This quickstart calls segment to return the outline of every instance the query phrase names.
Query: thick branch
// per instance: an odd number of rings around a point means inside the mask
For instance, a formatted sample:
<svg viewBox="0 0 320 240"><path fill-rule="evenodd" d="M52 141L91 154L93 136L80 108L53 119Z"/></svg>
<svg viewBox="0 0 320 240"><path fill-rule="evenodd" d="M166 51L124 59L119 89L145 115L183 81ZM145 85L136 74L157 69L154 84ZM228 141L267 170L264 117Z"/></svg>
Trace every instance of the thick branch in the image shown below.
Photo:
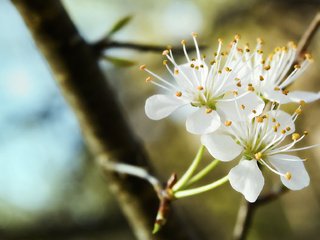
<svg viewBox="0 0 320 240"><path fill-rule="evenodd" d="M114 93L107 82L97 63L97 56L91 47L81 37L63 7L60 1L54 0L12 0L29 28L37 45L47 60L61 90L78 117L82 130L89 148L95 157L102 155L113 161L138 165L150 168L147 157L143 148L129 127ZM130 177L121 177L117 174L107 172L109 184L133 230L136 238L146 240L152 238L151 233L152 225L157 208L158 200L156 195L148 183L139 179ZM165 239L192 239L190 232L190 226L182 228L176 217L172 217L169 223L159 237Z"/></svg>

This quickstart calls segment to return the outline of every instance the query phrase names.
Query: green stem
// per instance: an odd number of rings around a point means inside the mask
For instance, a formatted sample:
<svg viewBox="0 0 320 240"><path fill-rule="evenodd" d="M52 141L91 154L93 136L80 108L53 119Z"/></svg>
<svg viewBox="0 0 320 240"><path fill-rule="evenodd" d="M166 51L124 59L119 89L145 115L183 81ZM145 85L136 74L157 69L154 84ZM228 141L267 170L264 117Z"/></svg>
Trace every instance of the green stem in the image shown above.
<svg viewBox="0 0 320 240"><path fill-rule="evenodd" d="M195 171L199 164L202 158L205 148L202 144L198 151L196 156L191 164L185 173L177 183L173 186L172 190L175 192L182 188L189 180L190 179L192 175Z"/></svg>
<svg viewBox="0 0 320 240"><path fill-rule="evenodd" d="M186 187L187 187L203 178L204 177L212 170L217 166L220 161L216 159L216 160L213 161L198 173L190 179L186 185Z"/></svg>
<svg viewBox="0 0 320 240"><path fill-rule="evenodd" d="M174 197L177 198L181 198L190 196L205 192L213 189L222 185L228 181L228 175L214 182L204 186L187 190L179 191L174 193Z"/></svg>

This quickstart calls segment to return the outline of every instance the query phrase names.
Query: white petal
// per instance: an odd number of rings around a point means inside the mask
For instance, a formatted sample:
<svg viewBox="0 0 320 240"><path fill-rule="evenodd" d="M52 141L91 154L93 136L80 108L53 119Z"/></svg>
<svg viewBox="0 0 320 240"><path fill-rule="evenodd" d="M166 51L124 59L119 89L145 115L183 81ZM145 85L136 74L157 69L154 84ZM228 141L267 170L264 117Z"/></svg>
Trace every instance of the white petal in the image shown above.
<svg viewBox="0 0 320 240"><path fill-rule="evenodd" d="M247 201L251 202L255 202L259 195L263 187L264 183L264 178L257 164L257 160L242 160L236 167L232 168L228 175L231 186L237 191L243 194Z"/></svg>
<svg viewBox="0 0 320 240"><path fill-rule="evenodd" d="M184 102L176 97L159 94L158 95L154 95L150 97L146 100L145 109L146 114L150 119L155 120L159 120L168 116L178 108L183 105L184 105Z"/></svg>
<svg viewBox="0 0 320 240"><path fill-rule="evenodd" d="M215 111L210 112L212 113L206 113L206 108L202 107L188 117L186 123L186 128L190 133L197 134L208 134L213 132L217 129L218 129L221 124L219 114Z"/></svg>
<svg viewBox="0 0 320 240"><path fill-rule="evenodd" d="M246 118L252 119L253 117L261 114L263 110L265 104L263 100L254 93L252 92L251 92L239 98L235 101L229 101L227 102L221 101L216 104L217 110L221 115L223 119L223 120L240 121L246 121ZM229 95L226 99L230 99ZM254 109L255 113L252 113Z"/></svg>
<svg viewBox="0 0 320 240"><path fill-rule="evenodd" d="M278 155L269 156L268 159L273 166L280 172L284 174L288 172L291 174L291 179L289 180L282 176L281 175L281 180L283 184L287 187L292 190L299 190L309 185L310 179L303 162L299 157L290 155L282 154L276 154ZM289 159L293 161L288 161ZM284 159L286 160L281 160Z"/></svg>
<svg viewBox="0 0 320 240"><path fill-rule="evenodd" d="M288 95L283 94L281 90L275 90L271 87L267 88L265 88L266 90L262 93L264 97L268 99L269 100L274 101L281 104L285 104L293 101L288 97Z"/></svg>
<svg viewBox="0 0 320 240"><path fill-rule="evenodd" d="M294 102L300 102L302 100L306 102L312 102L316 100L320 99L320 93L301 91L293 91L288 93L288 97Z"/></svg>
<svg viewBox="0 0 320 240"><path fill-rule="evenodd" d="M201 142L207 149L212 156L217 159L223 161L230 161L237 157L242 152L243 148L234 141L230 136L224 134L216 133L215 131L215 133L207 135L203 135L201 138Z"/></svg>
<svg viewBox="0 0 320 240"><path fill-rule="evenodd" d="M281 133L282 130L286 130L286 132L284 134L286 136L292 134L295 130L295 125L292 119L291 115L283 111L279 110L274 110L266 113L269 117L268 118L268 122L267 124L268 128L268 132L271 132L270 136L271 140L276 134L278 136L283 135L283 133ZM280 125L277 130L277 133L276 131L275 133L273 128L278 122ZM275 121L277 122L273 122L273 119L277 120Z"/></svg>

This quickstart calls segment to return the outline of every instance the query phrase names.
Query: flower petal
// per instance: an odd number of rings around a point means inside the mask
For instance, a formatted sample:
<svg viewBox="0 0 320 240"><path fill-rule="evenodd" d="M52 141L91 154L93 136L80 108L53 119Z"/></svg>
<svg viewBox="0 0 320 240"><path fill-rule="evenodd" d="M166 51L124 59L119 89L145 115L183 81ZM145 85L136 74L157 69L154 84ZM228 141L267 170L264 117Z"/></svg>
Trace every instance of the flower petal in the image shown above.
<svg viewBox="0 0 320 240"><path fill-rule="evenodd" d="M269 117L268 116L267 131L265 132L269 132L270 138L271 139L276 135L278 138L281 134L282 135L286 136L292 134L295 130L295 125L292 119L291 115L281 110L274 110L266 113ZM279 127L277 127L277 131L273 130L277 123L278 125L279 123ZM282 130L285 130L285 133L281 133Z"/></svg>
<svg viewBox="0 0 320 240"><path fill-rule="evenodd" d="M294 102L300 102L302 100L306 102L312 102L316 100L320 99L320 93L301 91L293 91L288 93L288 97Z"/></svg>
<svg viewBox="0 0 320 240"><path fill-rule="evenodd" d="M308 174L304 166L303 161L303 160L296 156L289 155L283 154L275 154L277 155L268 156L268 158L267 158L272 165L280 172L284 174L288 173L288 171L291 175L291 179L289 180L281 175L281 180L283 184L287 187L292 190L299 190L309 185L310 179Z"/></svg>
<svg viewBox="0 0 320 240"><path fill-rule="evenodd" d="M215 111L213 111L209 113L206 112L206 108L202 107L188 117L186 123L186 127L188 132L195 134L208 134L215 131L221 125L220 121L220 117L218 113Z"/></svg>
<svg viewBox="0 0 320 240"><path fill-rule="evenodd" d="M251 202L255 202L259 195L263 187L264 183L264 178L257 164L257 160L242 160L236 167L232 168L228 175L231 186L237 191L243 194L247 201Z"/></svg>
<svg viewBox="0 0 320 240"><path fill-rule="evenodd" d="M265 104L263 100L254 93L250 92L241 97L234 101L223 101L224 99L216 104L217 110L221 115L223 119L223 120L240 121L244 121L248 120L246 118L252 119L254 117L261 114L263 110ZM226 99L231 100L230 96L227 96Z"/></svg>
<svg viewBox="0 0 320 240"><path fill-rule="evenodd" d="M281 104L285 104L291 102L293 101L289 98L289 96L284 94L281 90L275 90L271 87L266 88L265 86L264 90L265 89L263 93L262 93L264 97L272 101L274 101Z"/></svg>
<svg viewBox="0 0 320 240"><path fill-rule="evenodd" d="M243 148L234 141L230 136L223 134L217 133L215 132L214 134L204 135L201 138L201 143L206 147L209 152L213 157L222 161L230 161L237 157L243 150Z"/></svg>
<svg viewBox="0 0 320 240"><path fill-rule="evenodd" d="M178 108L183 105L184 105L184 102L176 97L166 95L158 94L150 97L146 100L145 109L146 114L150 119L155 120L159 120L164 118L168 116Z"/></svg>

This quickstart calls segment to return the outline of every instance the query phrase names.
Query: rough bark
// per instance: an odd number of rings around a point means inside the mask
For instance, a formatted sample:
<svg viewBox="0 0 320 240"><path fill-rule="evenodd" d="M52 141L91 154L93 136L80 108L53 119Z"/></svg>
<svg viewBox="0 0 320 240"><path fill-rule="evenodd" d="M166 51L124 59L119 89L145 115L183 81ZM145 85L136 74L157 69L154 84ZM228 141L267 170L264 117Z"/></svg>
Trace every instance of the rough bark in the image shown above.
<svg viewBox="0 0 320 240"><path fill-rule="evenodd" d="M141 144L129 127L127 122L115 95L98 65L98 57L94 50L79 34L76 28L63 7L60 1L56 0L12 0L31 32L35 42L46 59L63 94L77 116L87 144L92 153L96 157L102 155L107 156L109 160L143 166L150 168L146 154ZM108 177L108 183L119 203L137 239L152 239L151 231L158 204L158 199L152 188L142 180L130 177L121 177L116 174L107 173ZM176 215L170 217L169 222L156 238L165 239L193 239L197 238L191 232L191 226L183 227Z"/></svg>

